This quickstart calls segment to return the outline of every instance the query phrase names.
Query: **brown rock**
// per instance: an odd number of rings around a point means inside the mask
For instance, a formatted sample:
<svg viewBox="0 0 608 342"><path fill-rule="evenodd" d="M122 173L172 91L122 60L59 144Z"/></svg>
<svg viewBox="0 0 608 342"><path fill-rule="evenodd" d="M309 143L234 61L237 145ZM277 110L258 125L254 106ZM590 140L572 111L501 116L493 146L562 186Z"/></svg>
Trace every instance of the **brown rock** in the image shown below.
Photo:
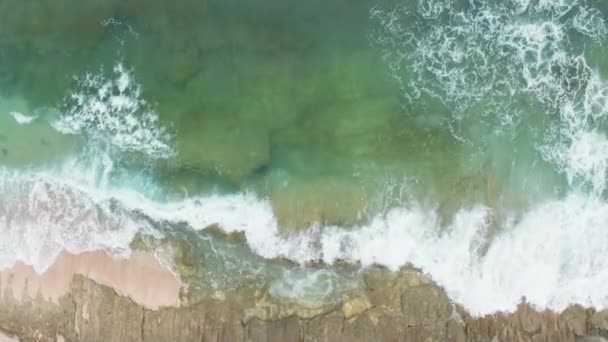
<svg viewBox="0 0 608 342"><path fill-rule="evenodd" d="M365 277L365 282L367 290L367 294L370 300L373 305L380 305L397 311L401 311L401 295L404 290L410 287L430 284L430 281L423 276L420 272L409 269L394 273L382 268L374 267L366 270Z"/></svg>
<svg viewBox="0 0 608 342"><path fill-rule="evenodd" d="M372 305L367 297L357 297L347 301L343 303L342 308L342 313L346 319L350 319L372 308Z"/></svg>
<svg viewBox="0 0 608 342"><path fill-rule="evenodd" d="M463 321L459 320L451 319L453 320L448 321L446 328L446 336L447 340L457 342L464 342L467 340L465 328L465 325Z"/></svg>
<svg viewBox="0 0 608 342"><path fill-rule="evenodd" d="M539 341L598 342L605 341L606 313L587 311L579 306L574 306L561 313L538 312L526 304L520 305L515 313L473 318L449 301L443 290L430 282L401 288L403 292L400 298L402 310L396 311L382 305L360 310L369 306L365 297L356 297L345 303L341 310L331 310L315 317L303 318L296 312L280 319L266 321L255 317L245 322L240 322L246 306L237 300L204 300L195 305L155 310L144 309L128 298L117 295L112 289L98 284L82 276L75 276L70 293L55 303L39 298L18 302L11 300L10 292L0 299L0 329L18 337L23 341L55 341L59 335L66 341L276 341L481 341ZM345 319L344 308L352 310L350 319ZM586 321L595 331L588 332ZM375 282L370 276L369 283Z"/></svg>
<svg viewBox="0 0 608 342"><path fill-rule="evenodd" d="M579 338L577 342L607 342L608 340L602 337L598 336L584 336L584 337Z"/></svg>
<svg viewBox="0 0 608 342"><path fill-rule="evenodd" d="M416 286L406 289L401 296L401 307L407 326L416 326L439 325L444 324L452 317L453 307L444 291L438 287L431 284Z"/></svg>
<svg viewBox="0 0 608 342"><path fill-rule="evenodd" d="M595 335L600 335L608 338L608 310L603 310L601 311L593 312L590 316L588 321L589 325L589 330Z"/></svg>
<svg viewBox="0 0 608 342"><path fill-rule="evenodd" d="M573 332L576 336L581 336L585 335L587 328L587 312L583 307L579 305L575 305L570 307L563 311L560 317L563 322L567 330Z"/></svg>
<svg viewBox="0 0 608 342"><path fill-rule="evenodd" d="M530 334L534 334L540 331L542 327L543 321L540 313L532 309L529 305L521 304L518 308L518 316L521 327L524 331Z"/></svg>
<svg viewBox="0 0 608 342"><path fill-rule="evenodd" d="M298 318L292 316L283 320L265 323L261 321L255 320L247 327L246 338L249 341L255 342L278 341L300 341L299 327L300 321Z"/></svg>
<svg viewBox="0 0 608 342"><path fill-rule="evenodd" d="M590 325L595 329L608 330L608 310L601 310L603 311L598 311L593 313L590 318Z"/></svg>

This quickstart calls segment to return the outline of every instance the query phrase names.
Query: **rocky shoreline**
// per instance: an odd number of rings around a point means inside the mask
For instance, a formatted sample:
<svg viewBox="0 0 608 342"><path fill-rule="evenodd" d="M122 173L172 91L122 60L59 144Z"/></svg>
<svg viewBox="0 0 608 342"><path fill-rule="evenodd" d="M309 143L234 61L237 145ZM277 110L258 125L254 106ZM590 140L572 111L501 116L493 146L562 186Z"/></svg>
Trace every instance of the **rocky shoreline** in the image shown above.
<svg viewBox="0 0 608 342"><path fill-rule="evenodd" d="M323 312L308 312L292 307L265 301L263 295L246 293L221 299L204 299L189 303L183 292L181 305L149 308L118 292L115 288L102 284L78 272L72 275L69 291L58 298L45 297L40 290L35 296L28 295L17 298L14 292L14 277L5 278L0 295L0 331L21 341L291 341L588 341L605 341L608 336L608 312L573 306L560 313L547 311L539 312L523 302L514 313L473 318L461 307L452 303L443 290L415 270L405 269L396 274L380 268L370 268L365 275L366 288L364 292L344 300L341 305Z"/></svg>

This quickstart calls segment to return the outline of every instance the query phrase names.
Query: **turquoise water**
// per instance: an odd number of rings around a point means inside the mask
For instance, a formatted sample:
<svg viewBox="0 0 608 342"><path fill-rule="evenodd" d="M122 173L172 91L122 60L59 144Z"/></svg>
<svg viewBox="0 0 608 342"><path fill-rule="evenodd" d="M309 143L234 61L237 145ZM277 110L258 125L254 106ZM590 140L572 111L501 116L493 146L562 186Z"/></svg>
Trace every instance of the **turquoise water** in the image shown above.
<svg viewBox="0 0 608 342"><path fill-rule="evenodd" d="M102 248L125 254L136 234L144 234L151 247L168 240L186 250L194 271L186 276L196 287L216 293L246 287L269 288L271 296L315 306L339 301L343 293L361 287L361 266L380 264L394 269L409 263L421 268L447 289L452 298L478 313L512 309L523 295L541 307L560 308L572 300L589 305L604 305L604 297L585 295L605 275L600 262L608 252L602 245L607 208L604 198L608 153L605 118L608 111L605 53L607 7L600 2L543 0L467 1L450 0L366 1L149 1L1 0L0 5L0 151L3 228L7 236L0 243L1 266L21 259L43 270L62 247L75 251ZM546 273L545 295L535 289L529 276ZM235 240L207 228L213 225L228 233L242 232L246 240ZM559 256L543 253L544 238ZM346 261L350 266L331 267L336 261ZM478 297L466 293L476 287Z"/></svg>

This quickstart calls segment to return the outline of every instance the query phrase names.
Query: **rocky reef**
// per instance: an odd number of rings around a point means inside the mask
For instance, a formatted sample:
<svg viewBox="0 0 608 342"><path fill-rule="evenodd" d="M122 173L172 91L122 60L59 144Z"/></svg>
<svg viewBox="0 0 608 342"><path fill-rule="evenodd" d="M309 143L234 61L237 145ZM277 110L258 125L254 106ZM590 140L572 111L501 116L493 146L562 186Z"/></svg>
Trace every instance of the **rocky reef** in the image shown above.
<svg viewBox="0 0 608 342"><path fill-rule="evenodd" d="M81 275L74 275L70 292L55 302L40 297L15 300L8 285L0 298L0 330L23 341L290 341L604 341L608 333L608 312L573 306L560 313L547 311L539 312L523 302L514 313L472 318L464 309L450 301L442 289L414 270L403 270L396 275L379 268L371 268L366 273L366 292L356 297L346 299L339 305L325 312L308 312L292 307L266 303L260 298L249 308L253 299L248 294L243 298L204 299L192 304L184 304L179 307L168 307L152 310L140 306L127 297L119 295L112 289Z"/></svg>

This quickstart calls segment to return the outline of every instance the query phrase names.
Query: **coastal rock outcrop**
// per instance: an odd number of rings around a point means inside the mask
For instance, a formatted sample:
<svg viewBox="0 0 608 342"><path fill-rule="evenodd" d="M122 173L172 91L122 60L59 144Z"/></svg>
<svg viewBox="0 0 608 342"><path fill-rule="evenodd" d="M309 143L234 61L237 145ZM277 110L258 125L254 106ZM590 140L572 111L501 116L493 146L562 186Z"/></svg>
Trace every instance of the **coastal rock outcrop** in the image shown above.
<svg viewBox="0 0 608 342"><path fill-rule="evenodd" d="M357 297L345 302L343 306L311 318L303 318L293 315L276 320L254 317L243 321L243 309L235 300L205 300L194 305L150 310L140 306L127 297L118 295L113 289L99 284L81 275L74 276L70 292L56 303L40 297L17 301L10 293L4 293L0 307L0 328L8 334L16 336L22 341L270 341L518 341L605 341L608 324L608 312L573 306L560 313L546 311L540 312L523 302L514 313L472 317L463 309L450 301L441 288L409 271L405 271L396 276L380 269L372 269L367 280L369 298ZM384 284L384 295L371 287Z"/></svg>

